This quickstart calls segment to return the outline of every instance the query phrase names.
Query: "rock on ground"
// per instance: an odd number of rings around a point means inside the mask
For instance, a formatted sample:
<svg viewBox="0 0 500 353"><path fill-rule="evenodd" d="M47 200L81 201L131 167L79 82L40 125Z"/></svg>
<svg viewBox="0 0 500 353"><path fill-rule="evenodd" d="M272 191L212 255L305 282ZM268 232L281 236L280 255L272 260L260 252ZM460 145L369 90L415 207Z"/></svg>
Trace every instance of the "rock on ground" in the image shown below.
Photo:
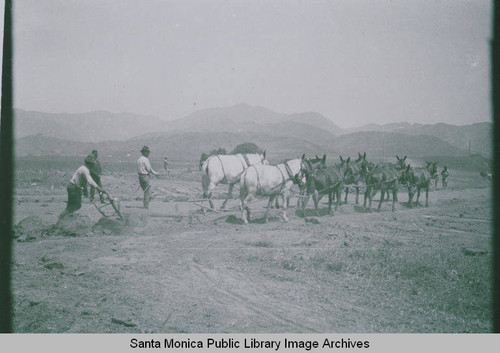
<svg viewBox="0 0 500 353"><path fill-rule="evenodd" d="M91 222L90 217L76 213L74 213L65 216L61 219L55 224L49 227L45 230L44 235L51 236L88 236L92 232L91 228L92 226Z"/></svg>
<svg viewBox="0 0 500 353"><path fill-rule="evenodd" d="M34 241L41 236L43 231L45 228L43 221L40 217L36 216L29 216L20 221L18 224L13 227L14 233L14 238L17 238L17 242L25 242Z"/></svg>

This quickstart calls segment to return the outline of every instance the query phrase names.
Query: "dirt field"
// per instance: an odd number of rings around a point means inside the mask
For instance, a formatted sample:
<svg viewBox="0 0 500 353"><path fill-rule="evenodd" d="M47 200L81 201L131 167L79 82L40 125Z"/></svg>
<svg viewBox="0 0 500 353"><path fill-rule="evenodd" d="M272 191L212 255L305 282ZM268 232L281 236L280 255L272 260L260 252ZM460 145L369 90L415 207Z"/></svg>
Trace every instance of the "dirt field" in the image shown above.
<svg viewBox="0 0 500 353"><path fill-rule="evenodd" d="M115 171L103 177L103 185L121 200L122 211L128 215L127 226L105 222L87 198L76 218L73 236L50 231L66 201L65 185L74 169L56 172L20 168L16 193L16 223L32 216L23 229L19 228L14 246L13 287L14 303L14 327L16 332L103 332L173 333L221 332L489 332L491 328L491 206L490 185L475 172L452 170L448 190L432 189L429 207L406 207L407 195L401 187L395 213L390 212L390 203L384 203L381 212L368 212L354 204L354 196L332 216L326 214L325 197L319 218L314 215L311 200L305 218L293 208L288 211L290 222L282 223L279 210L272 210L269 224L262 224L266 201L260 200L251 204L253 222L246 226L240 224L241 213L201 213L196 205L182 201L197 199L202 195L199 170L178 169L153 181L156 191L149 213L141 209L141 196L135 174ZM228 187L222 185L216 188L219 198ZM236 206L239 202L232 200L227 207Z"/></svg>

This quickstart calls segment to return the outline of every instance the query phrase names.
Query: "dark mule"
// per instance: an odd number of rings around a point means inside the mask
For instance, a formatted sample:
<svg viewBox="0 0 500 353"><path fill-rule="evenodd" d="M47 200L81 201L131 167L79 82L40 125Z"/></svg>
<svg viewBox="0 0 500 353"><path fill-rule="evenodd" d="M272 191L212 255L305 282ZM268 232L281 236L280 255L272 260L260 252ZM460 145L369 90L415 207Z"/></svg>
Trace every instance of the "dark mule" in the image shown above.
<svg viewBox="0 0 500 353"><path fill-rule="evenodd" d="M416 190L417 194L416 203L418 206L420 194L422 189L424 189L426 193L426 201L425 206L428 207L428 199L430 183L432 178L430 173L427 168L419 168L421 167L412 168L409 164L406 169L402 172L401 179L402 183L406 184L408 188L409 202L409 206L412 207L412 200Z"/></svg>
<svg viewBox="0 0 500 353"><path fill-rule="evenodd" d="M369 200L369 207L371 210L373 196L380 190L381 194L378 209L379 211L383 202L385 193L392 192L393 199L392 206L392 212L395 208L395 202L397 202L398 185L401 173L393 164L377 164L368 174L366 178L366 183L367 185L364 197L364 202L363 207L366 207L367 197Z"/></svg>
<svg viewBox="0 0 500 353"><path fill-rule="evenodd" d="M307 197L307 176L315 172L318 168L322 168L326 167L326 154L323 155L323 157L318 157L317 155L313 158L309 159L305 157L304 153L301 158L305 169L304 172L304 178L305 178L304 182L299 185L299 196L297 200L297 208L301 206L304 202Z"/></svg>
<svg viewBox="0 0 500 353"><path fill-rule="evenodd" d="M349 164L350 158L343 160L341 163L334 166L325 167L321 165L311 172L306 172L306 183L307 195L302 206L303 214L304 212L310 195L313 195L313 199L316 213L319 217L318 205L320 200L324 195L328 194L329 200L328 210L331 215L332 213L331 209L334 193L336 196L337 201L335 205L335 209L336 211L341 200L341 193L344 186L344 180L352 175L352 170Z"/></svg>
<svg viewBox="0 0 500 353"><path fill-rule="evenodd" d="M366 151L362 156L358 151L358 159L350 164L352 172L351 176L345 180L345 194L344 203L347 203L348 195L350 187L354 187L356 192L355 204L359 204L359 194L360 188L365 186L366 176L368 171L373 167L373 163L366 161ZM342 157L340 157L342 163L344 161Z"/></svg>
<svg viewBox="0 0 500 353"><path fill-rule="evenodd" d="M401 158L397 155L396 154L397 162L397 169L403 170L406 169L407 166L406 161L407 157L406 155L402 158Z"/></svg>

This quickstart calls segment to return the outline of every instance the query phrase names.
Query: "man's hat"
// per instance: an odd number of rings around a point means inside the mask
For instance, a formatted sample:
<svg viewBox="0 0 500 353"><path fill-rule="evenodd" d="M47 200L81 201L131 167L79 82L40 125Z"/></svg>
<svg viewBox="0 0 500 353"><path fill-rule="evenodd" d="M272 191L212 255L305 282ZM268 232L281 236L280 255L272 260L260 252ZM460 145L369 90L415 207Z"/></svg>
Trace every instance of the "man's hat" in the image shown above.
<svg viewBox="0 0 500 353"><path fill-rule="evenodd" d="M148 151L146 152L150 152L150 150L148 146L143 146L141 150L141 152Z"/></svg>
<svg viewBox="0 0 500 353"><path fill-rule="evenodd" d="M85 163L89 163L94 164L96 163L95 158L93 155L88 155L85 159Z"/></svg>

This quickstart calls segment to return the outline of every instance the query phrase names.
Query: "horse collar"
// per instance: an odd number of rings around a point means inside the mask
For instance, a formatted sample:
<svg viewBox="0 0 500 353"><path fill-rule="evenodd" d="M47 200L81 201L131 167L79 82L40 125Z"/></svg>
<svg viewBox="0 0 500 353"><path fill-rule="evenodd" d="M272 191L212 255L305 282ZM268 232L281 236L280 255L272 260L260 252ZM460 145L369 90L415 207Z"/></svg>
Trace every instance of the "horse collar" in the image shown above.
<svg viewBox="0 0 500 353"><path fill-rule="evenodd" d="M285 168L287 173L289 177L289 178L293 179L294 177L294 175L292 171L291 170L290 165L289 167L288 162L284 162Z"/></svg>

